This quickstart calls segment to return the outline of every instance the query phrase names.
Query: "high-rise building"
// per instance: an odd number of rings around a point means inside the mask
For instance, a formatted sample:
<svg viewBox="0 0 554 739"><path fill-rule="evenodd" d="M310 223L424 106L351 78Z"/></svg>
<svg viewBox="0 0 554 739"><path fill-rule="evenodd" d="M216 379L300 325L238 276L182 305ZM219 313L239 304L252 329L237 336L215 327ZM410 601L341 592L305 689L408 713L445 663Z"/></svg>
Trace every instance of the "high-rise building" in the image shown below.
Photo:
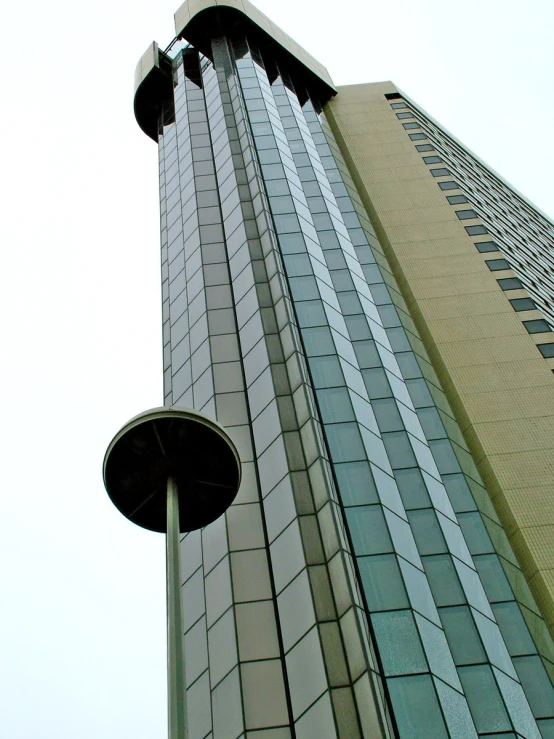
<svg viewBox="0 0 554 739"><path fill-rule="evenodd" d="M153 43L138 65L135 102L136 120L159 149L165 405L194 407L216 418L230 431L243 459L243 483L237 500L217 523L186 535L181 542L189 739L345 739L399 737L403 739L554 738L554 650L550 633L554 627L554 332L554 226L390 82L335 88L326 70L246 0L190 0L176 13L176 38L164 52Z"/></svg>

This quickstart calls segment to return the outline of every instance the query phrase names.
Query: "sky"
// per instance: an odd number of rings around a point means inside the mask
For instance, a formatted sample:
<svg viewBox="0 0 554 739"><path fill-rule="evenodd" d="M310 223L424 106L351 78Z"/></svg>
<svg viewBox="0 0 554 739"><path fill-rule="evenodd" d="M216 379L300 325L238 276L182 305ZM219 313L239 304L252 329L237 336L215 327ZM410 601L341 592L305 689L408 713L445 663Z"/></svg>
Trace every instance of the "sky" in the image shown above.
<svg viewBox="0 0 554 739"><path fill-rule="evenodd" d="M156 146L135 124L132 105L134 67L153 39L163 48L172 40L175 0L97 0L93 3L30 0L4 11L0 77L4 113L0 119L0 307L3 357L0 363L2 479L0 511L0 739L158 739L166 734L164 537L134 527L114 509L103 488L101 470L104 451L113 435L133 414L162 403L158 204ZM441 0L390 0L383 2L341 0L339 17L326 0L257 0L257 6L323 63L338 85L390 79L467 146L547 214L554 217L554 148L552 141L554 56L552 0L468 0L462 5Z"/></svg>

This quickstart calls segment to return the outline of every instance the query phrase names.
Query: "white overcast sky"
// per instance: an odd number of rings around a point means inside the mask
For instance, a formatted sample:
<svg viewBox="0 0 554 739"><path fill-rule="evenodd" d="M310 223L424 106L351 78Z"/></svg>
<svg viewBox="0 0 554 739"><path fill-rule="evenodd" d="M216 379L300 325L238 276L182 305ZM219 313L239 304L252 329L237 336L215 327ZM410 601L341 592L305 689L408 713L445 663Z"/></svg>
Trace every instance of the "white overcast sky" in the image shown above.
<svg viewBox="0 0 554 739"><path fill-rule="evenodd" d="M90 3L33 0L3 9L1 50L0 187L0 308L3 356L0 365L2 490L0 500L0 739L158 739L165 734L165 578L163 537L134 528L114 510L103 489L100 464L111 436L133 414L162 402L157 169L156 147L136 126L132 111L133 75L136 62L153 38L164 48L172 38L175 0L96 0ZM546 213L554 214L553 80L554 70L553 0L466 0L463 5L442 0L342 0L338 3L319 0L258 0L258 6L326 66L337 85L390 79Z"/></svg>

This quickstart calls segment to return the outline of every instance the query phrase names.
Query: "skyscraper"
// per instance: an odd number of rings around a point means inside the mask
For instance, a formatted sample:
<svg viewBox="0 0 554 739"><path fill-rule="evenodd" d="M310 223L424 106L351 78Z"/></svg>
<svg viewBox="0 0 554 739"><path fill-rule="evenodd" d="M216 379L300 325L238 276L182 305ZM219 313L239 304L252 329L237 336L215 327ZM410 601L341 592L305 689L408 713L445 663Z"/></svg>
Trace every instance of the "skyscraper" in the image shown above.
<svg viewBox="0 0 554 739"><path fill-rule="evenodd" d="M199 0L183 4L176 15L176 38L163 53L154 43L138 64L135 101L137 122L159 149L165 404L200 409L225 425L242 455L243 481L237 500L216 524L185 536L181 542L187 695L190 739L300 739L524 737L554 738L554 650L549 630L554 628L554 547L551 496L554 465L554 290L553 225L389 82L335 88L326 70L245 0Z"/></svg>

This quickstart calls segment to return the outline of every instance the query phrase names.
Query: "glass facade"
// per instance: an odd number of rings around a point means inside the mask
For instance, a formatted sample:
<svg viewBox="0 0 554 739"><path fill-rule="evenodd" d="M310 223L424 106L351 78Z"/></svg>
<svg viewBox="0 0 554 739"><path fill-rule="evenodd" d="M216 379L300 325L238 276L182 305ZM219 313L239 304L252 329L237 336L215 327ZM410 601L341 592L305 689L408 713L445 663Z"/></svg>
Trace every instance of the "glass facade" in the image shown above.
<svg viewBox="0 0 554 739"><path fill-rule="evenodd" d="M173 78L173 95L160 107L158 125L160 188L165 405L191 406L214 417L227 428L242 456L243 480L237 501L217 523L186 535L181 543L189 732L194 739L287 739L389 737L408 739L491 737L554 737L554 656L551 639L523 576L326 119L324 103L292 57L275 59L246 24L214 36L200 50L179 40L162 55ZM457 210L460 220L477 217L474 210ZM450 169L430 169L440 179L452 174ZM446 160L430 154L428 165ZM453 205L467 201L454 194Z"/></svg>

